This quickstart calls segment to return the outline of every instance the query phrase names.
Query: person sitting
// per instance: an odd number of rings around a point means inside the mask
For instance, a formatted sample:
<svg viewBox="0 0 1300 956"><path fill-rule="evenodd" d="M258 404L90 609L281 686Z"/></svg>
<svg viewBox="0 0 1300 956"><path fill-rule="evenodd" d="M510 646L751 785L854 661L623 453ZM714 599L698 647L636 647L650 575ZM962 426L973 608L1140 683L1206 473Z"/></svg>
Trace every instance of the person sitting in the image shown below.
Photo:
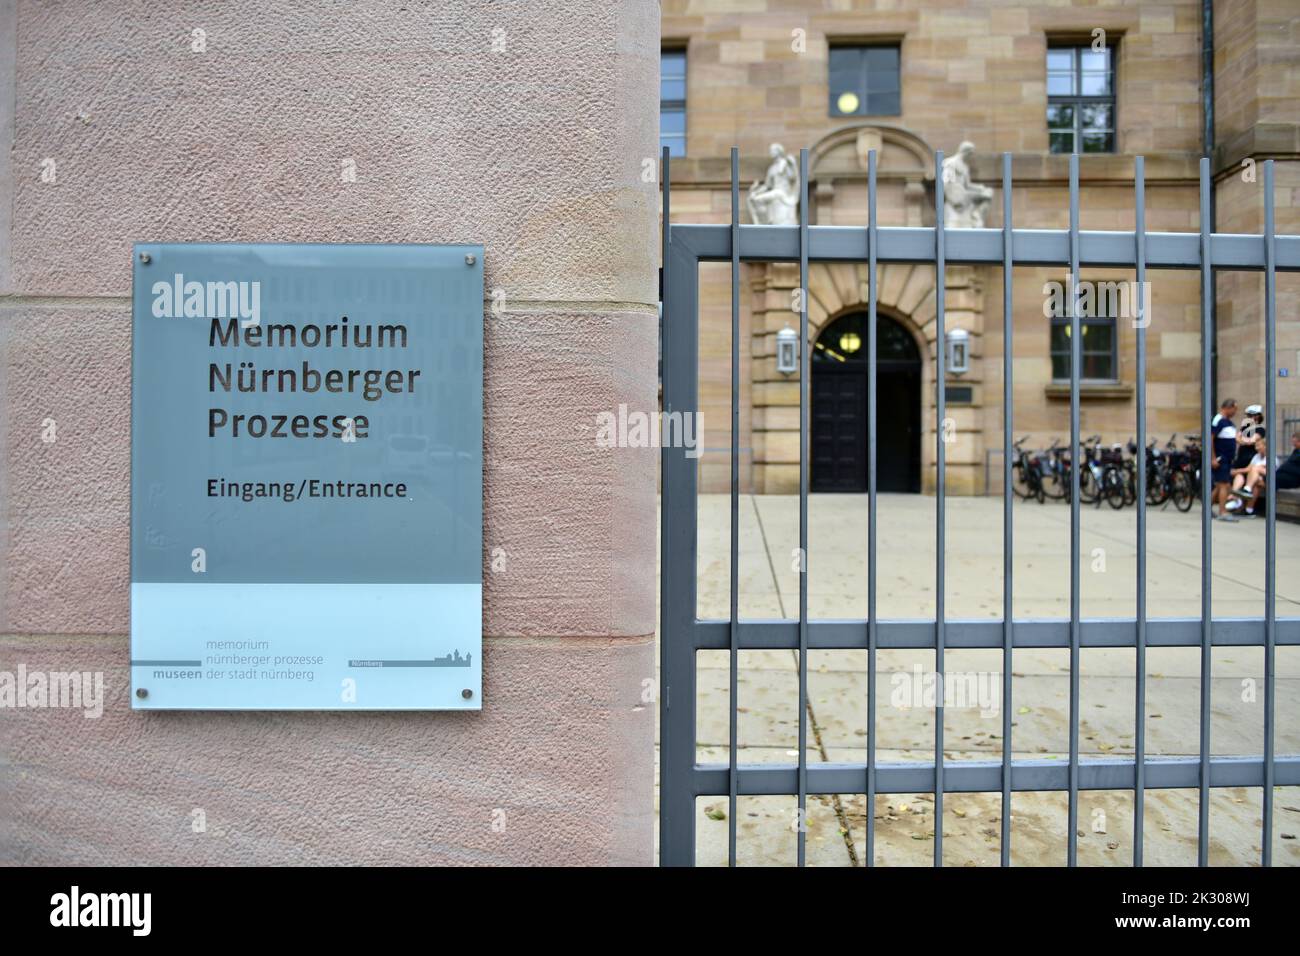
<svg viewBox="0 0 1300 956"><path fill-rule="evenodd" d="M1265 492L1268 468L1266 439L1260 438L1258 442L1257 453L1240 484L1232 493L1239 501L1248 500L1244 513L1253 516ZM1300 489L1300 431L1294 431L1291 437L1292 453L1288 458L1274 462L1274 480L1278 489Z"/></svg>
<svg viewBox="0 0 1300 956"><path fill-rule="evenodd" d="M1256 403L1246 407L1241 428L1236 431L1236 452L1231 465L1232 484L1230 497L1227 503L1227 510L1235 512L1241 509L1243 500L1249 500L1250 496L1242 493L1249 470L1258 453L1256 448L1257 440L1264 435L1262 407Z"/></svg>
<svg viewBox="0 0 1300 956"><path fill-rule="evenodd" d="M1237 431L1236 439L1237 443L1236 454L1232 464L1233 474L1239 469L1247 468L1256 451L1255 444L1258 437L1265 437L1262 408L1259 404L1251 404L1245 410L1241 427Z"/></svg>
<svg viewBox="0 0 1300 956"><path fill-rule="evenodd" d="M1232 495L1237 496L1227 504L1230 510L1243 509L1246 515L1253 516L1264 493L1269 470L1267 444L1266 439L1261 436L1255 440L1255 452L1245 468L1233 468L1234 484Z"/></svg>
<svg viewBox="0 0 1300 956"><path fill-rule="evenodd" d="M1275 473L1276 488L1281 489L1293 489L1300 488L1300 429L1291 434L1292 452L1288 458L1280 464Z"/></svg>

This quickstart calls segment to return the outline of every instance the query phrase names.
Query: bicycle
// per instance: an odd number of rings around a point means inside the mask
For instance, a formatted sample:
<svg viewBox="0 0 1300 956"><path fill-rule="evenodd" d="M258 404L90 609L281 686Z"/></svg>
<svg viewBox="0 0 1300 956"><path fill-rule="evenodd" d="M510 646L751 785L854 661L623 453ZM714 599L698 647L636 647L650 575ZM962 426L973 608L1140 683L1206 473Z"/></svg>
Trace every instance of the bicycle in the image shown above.
<svg viewBox="0 0 1300 956"><path fill-rule="evenodd" d="M1030 436L1024 436L1013 444L1017 452L1016 460L1012 464L1013 472L1012 489L1017 496L1025 500L1037 500L1041 505L1045 498L1039 455L1025 451L1023 446Z"/></svg>

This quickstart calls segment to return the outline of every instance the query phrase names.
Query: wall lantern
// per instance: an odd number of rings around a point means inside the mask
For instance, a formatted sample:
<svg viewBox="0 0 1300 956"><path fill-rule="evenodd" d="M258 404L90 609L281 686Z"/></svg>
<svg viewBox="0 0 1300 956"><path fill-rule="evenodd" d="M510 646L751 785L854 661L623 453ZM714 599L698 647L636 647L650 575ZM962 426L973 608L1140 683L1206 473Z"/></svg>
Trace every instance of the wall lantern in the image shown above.
<svg viewBox="0 0 1300 956"><path fill-rule="evenodd" d="M797 332L788 325L777 333L777 371L785 375L790 375L798 371L799 354L798 349L799 337Z"/></svg>
<svg viewBox="0 0 1300 956"><path fill-rule="evenodd" d="M962 329L953 329L946 334L948 371L955 375L961 375L969 371L969 333Z"/></svg>

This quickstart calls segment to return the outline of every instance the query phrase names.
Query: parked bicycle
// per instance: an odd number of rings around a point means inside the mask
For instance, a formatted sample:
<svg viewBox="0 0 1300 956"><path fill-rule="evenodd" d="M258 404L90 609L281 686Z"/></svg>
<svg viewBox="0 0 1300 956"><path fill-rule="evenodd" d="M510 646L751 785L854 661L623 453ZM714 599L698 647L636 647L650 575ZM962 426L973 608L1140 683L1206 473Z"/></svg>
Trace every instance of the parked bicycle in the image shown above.
<svg viewBox="0 0 1300 956"><path fill-rule="evenodd" d="M1044 503L1047 499L1068 500L1072 488L1077 487L1080 502L1100 507L1103 501L1116 511L1137 503L1138 446L1135 440L1104 446L1100 435L1092 435L1080 442L1081 467L1075 480L1069 450L1054 438L1047 449L1029 450L1026 446L1030 436L1023 436L1014 443L1016 454L1011 464L1013 492L1020 498ZM1162 449L1153 438L1144 449L1142 468L1146 468L1146 498L1148 506L1164 506L1171 502L1179 511L1188 512L1201 494L1201 435L1184 434L1185 444L1180 448L1174 433Z"/></svg>
<svg viewBox="0 0 1300 956"><path fill-rule="evenodd" d="M1017 496L1026 500L1036 500L1041 504L1047 496L1044 481L1048 470L1044 465L1043 458L1046 453L1041 451L1032 452L1025 450L1024 446L1030 436L1024 436L1014 443L1017 454L1012 466L1013 470L1012 490Z"/></svg>

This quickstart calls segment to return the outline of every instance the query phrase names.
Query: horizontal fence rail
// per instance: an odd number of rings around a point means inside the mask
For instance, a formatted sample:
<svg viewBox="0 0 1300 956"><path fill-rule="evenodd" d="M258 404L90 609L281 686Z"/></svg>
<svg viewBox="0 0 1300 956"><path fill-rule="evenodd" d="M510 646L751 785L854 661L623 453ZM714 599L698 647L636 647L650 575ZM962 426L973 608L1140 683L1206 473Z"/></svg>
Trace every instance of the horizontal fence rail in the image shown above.
<svg viewBox="0 0 1300 956"><path fill-rule="evenodd" d="M737 648L741 650L799 649L798 621L788 619L741 619L735 629ZM867 649L866 619L817 619L809 622L808 650ZM882 620L876 621L877 649L936 649L933 619ZM1003 621L991 620L949 620L945 622L945 647L950 650L1003 648ZM1087 648L1134 648L1138 628L1135 619L1085 619L1080 622L1080 646ZM1146 620L1146 647L1200 647L1203 641L1200 618L1154 618ZM1070 648L1070 622L1066 619L1033 620L1015 619L1013 648ZM1215 647L1266 646L1266 628L1264 619L1233 618L1214 620L1212 642ZM731 645L729 620L698 620L686 637L696 650L726 650ZM1278 619L1275 644L1287 646L1300 645L1300 618Z"/></svg>
<svg viewBox="0 0 1300 956"><path fill-rule="evenodd" d="M739 225L740 262L799 262L799 228L795 226ZM944 259L948 265L1003 265L1004 231L999 229L943 229L945 240ZM1014 229L1012 243L1014 267L1070 266L1069 230ZM935 227L878 227L879 245L876 254L878 263L935 263ZM807 226L810 261L865 262L868 254L866 228L841 226ZM1134 268L1137 263L1135 232L1079 231L1079 265L1090 267ZM1145 233L1147 269L1199 269L1201 265L1200 236L1195 233ZM1215 234L1211 235L1211 268L1262 272L1267 267L1263 235ZM671 239L698 261L719 262L732 260L730 227L724 225L672 224ZM1276 236L1276 271L1300 271L1300 236Z"/></svg>
<svg viewBox="0 0 1300 956"><path fill-rule="evenodd" d="M945 761L945 792L996 792L1002 790L1002 765L1000 761ZM1063 761L1015 760L1011 776L1012 792L1069 790L1069 767ZM932 793L935 765L925 762L901 763L876 764L877 793ZM775 764L741 765L739 769L738 788L739 795L786 795L795 793L796 767ZM1134 761L1111 757L1081 762L1078 768L1078 790L1130 790L1134 788ZM1197 758L1151 758L1144 762L1146 789L1195 789L1200 779L1200 763ZM842 794L861 790L866 765L824 763L807 767L808 794ZM1210 787L1262 787L1265 762L1259 758L1211 757ZM696 765L693 796L715 796L728 792L727 765ZM1300 786L1300 757L1276 757L1274 786Z"/></svg>
<svg viewBox="0 0 1300 956"><path fill-rule="evenodd" d="M1070 617L1063 619L1015 619L1012 613L1012 367L1004 360L1003 483L1003 618L951 621L945 614L944 448L938 425L944 410L944 269L952 265L995 265L1003 270L1003 343L1012 342L1012 274L1015 267L1066 266L1072 286L1065 303L1070 327L1070 461L1080 462L1080 320L1073 290L1082 267L1131 268L1143 284L1150 269L1200 271L1202 477L1210 474L1210 317L1214 270L1264 271L1267 433L1276 437L1276 271L1300 272L1300 237L1274 235L1273 161L1264 162L1264 235L1211 233L1209 165L1203 158L1200 169L1200 229L1189 233L1146 232L1144 159L1135 158L1135 230L1091 231L1079 228L1079 157L1070 157L1068 229L1014 228L1010 154L1002 156L1003 224L998 230L945 227L942 177L934 183L934 227L880 227L877 222L877 154L868 152L867 221L863 226L814 226L808 222L808 152L801 150L798 225L741 225L737 151L732 150L731 219L727 225L670 224L671 168L667 149L663 154L663 412L695 413L699 406L699 264L730 261L732 296L730 615L725 621L697 619L697 463L684 448L662 448L660 855L663 865L694 864L696 797L728 796L728 863L736 863L737 796L776 795L795 797L801 825L808 794L865 794L866 866L874 863L874 801L879 793L932 793L935 797L934 863L942 865L942 802L944 793L1001 792L1001 864L1010 864L1012 793L1034 791L1068 793L1067 863L1077 863L1078 793L1093 790L1134 791L1134 865L1142 865L1144 793L1154 789L1198 789L1198 863L1208 863L1210 787L1263 787L1262 863L1271 864L1274 786L1300 786L1300 755L1276 756L1276 647L1300 645L1300 618L1276 617L1276 520L1273 482L1267 488L1265 607L1262 616L1211 618L1212 543L1208 481L1203 480L1200 522L1201 614L1195 618L1147 617L1145 467L1137 465L1137 567L1134 617L1085 619L1080 612L1078 491L1071 493ZM811 373L806 292L800 306L799 618L751 621L739 618L739 273L742 263L798 262L801 290L806 290L809 262L863 262L869 266L867 333L868 390L866 619L809 619L808 609L809 384ZM933 619L883 621L877 617L876 266L889 263L934 263L936 274L936 611ZM999 649L1003 652L1001 759L879 763L876 758L877 650L933 649L936 674L942 675L946 650ZM738 654L743 650L799 651L799 747L797 763L745 765L737 757ZM807 765L808 651L866 649L866 762ZM1011 653L1016 648L1057 648L1070 650L1069 760L1011 759ZM1079 758L1080 650L1086 648L1135 648L1134 756ZM1265 677L1264 752L1261 756L1214 756L1210 748L1211 650L1215 647L1262 647ZM1197 646L1201 654L1197 756L1149 756L1146 751L1146 649ZM696 736L696 653L704 650L729 651L729 751L727 764L698 764ZM1139 322L1136 340L1137 445L1146 447L1146 322ZM943 754L943 705L935 701L935 755ZM797 863L806 863L805 827L798 826ZM943 170L943 153L935 154L935 170Z"/></svg>

